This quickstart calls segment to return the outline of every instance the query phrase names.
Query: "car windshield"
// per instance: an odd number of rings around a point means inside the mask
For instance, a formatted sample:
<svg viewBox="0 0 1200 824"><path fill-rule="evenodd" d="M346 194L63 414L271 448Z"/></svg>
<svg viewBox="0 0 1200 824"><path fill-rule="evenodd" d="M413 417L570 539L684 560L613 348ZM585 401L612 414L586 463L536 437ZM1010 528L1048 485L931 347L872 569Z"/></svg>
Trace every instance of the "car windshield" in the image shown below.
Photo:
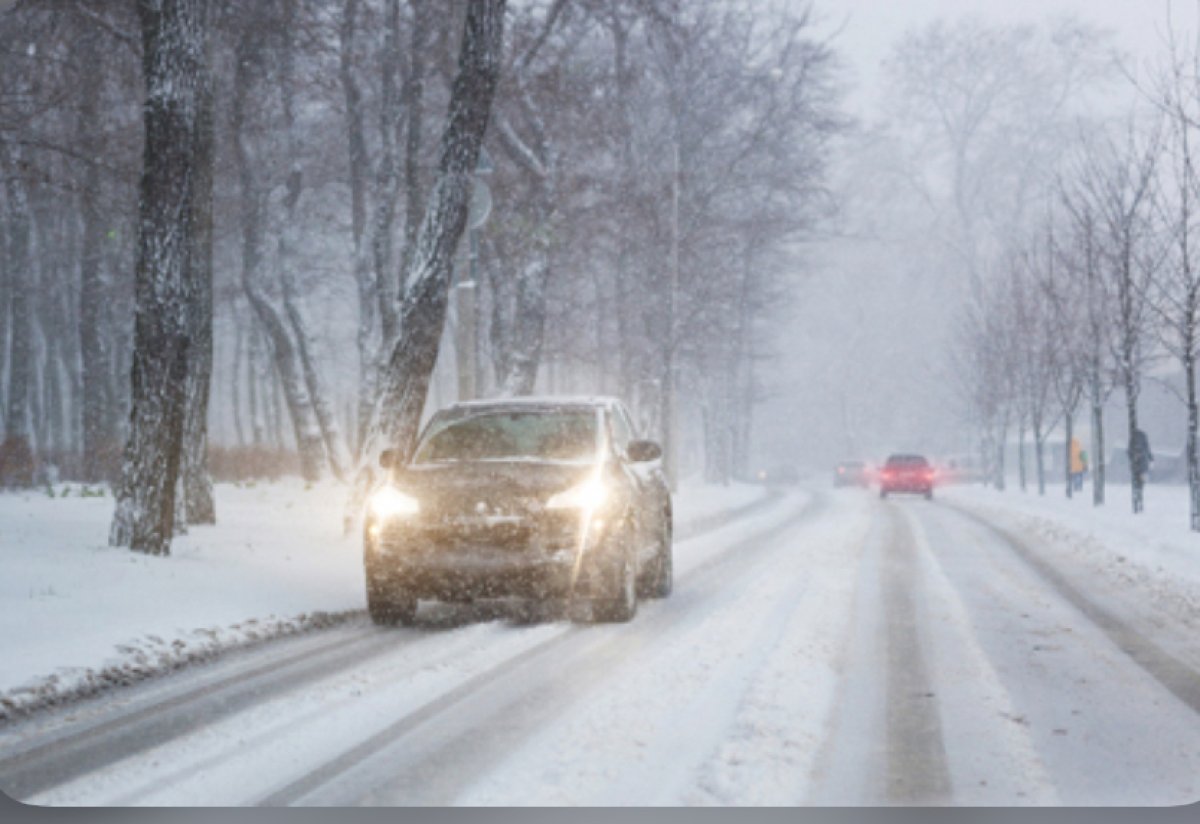
<svg viewBox="0 0 1200 824"><path fill-rule="evenodd" d="M928 464L927 460L921 456L902 455L904 456L892 456L887 461L888 467L923 467Z"/></svg>
<svg viewBox="0 0 1200 824"><path fill-rule="evenodd" d="M586 462L595 460L599 447L596 411L588 409L546 411L542 410L498 411L475 414L468 417L433 422L415 452L413 463L418 464L454 462L536 460Z"/></svg>

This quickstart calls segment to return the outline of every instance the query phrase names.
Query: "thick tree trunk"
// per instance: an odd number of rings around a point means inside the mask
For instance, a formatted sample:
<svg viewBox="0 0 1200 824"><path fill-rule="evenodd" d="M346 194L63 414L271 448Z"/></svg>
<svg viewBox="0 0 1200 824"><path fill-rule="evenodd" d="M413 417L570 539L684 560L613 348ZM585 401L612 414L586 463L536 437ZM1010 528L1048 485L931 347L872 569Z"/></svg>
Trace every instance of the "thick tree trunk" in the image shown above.
<svg viewBox="0 0 1200 824"><path fill-rule="evenodd" d="M168 554L175 523L175 496L179 475L187 397L190 320L187 274L196 168L200 93L209 81L200 0L139 0L138 9L143 31L143 69L146 82L144 166L141 183L139 250L136 275L136 312L130 429L109 543L153 554Z"/></svg>
<svg viewBox="0 0 1200 824"><path fill-rule="evenodd" d="M6 154L0 154L0 176L5 177L9 204L8 244L10 337L8 343L8 376L3 439L0 443L0 487L31 487L34 481L35 459L31 434L29 407L32 393L34 360L33 298L35 282L31 249L32 233L30 205L23 183L19 178L21 163L19 148L10 148ZM0 152L4 152L4 144L0 142Z"/></svg>
<svg viewBox="0 0 1200 824"><path fill-rule="evenodd" d="M214 91L211 79L198 88L194 184L191 214L191 233L186 272L191 305L190 313L191 337L188 359L187 408L185 419L181 489L183 495L181 511L189 524L214 524L216 520L215 502L208 462L208 435L207 424L213 362L213 265L212 254L213 232L214 124Z"/></svg>
<svg viewBox="0 0 1200 824"><path fill-rule="evenodd" d="M471 0L467 12L457 75L452 86L447 123L442 136L437 178L418 238L412 266L404 275L405 296L402 306L399 336L391 348L363 454L372 463L384 447L394 447L405 460L413 448L443 330L455 249L464 231L476 164L488 120L500 67L505 0ZM358 487L370 482L367 471L363 473Z"/></svg>
<svg viewBox="0 0 1200 824"><path fill-rule="evenodd" d="M355 279L359 311L356 341L359 360L359 399L354 444L356 454L360 451L375 389L376 354L372 342L377 308L376 285L366 248L365 234L367 223L366 205L367 183L370 172L366 141L362 94L355 71L354 54L359 5L359 0L345 0L340 31L340 78L345 102L351 213L352 251L352 269Z"/></svg>

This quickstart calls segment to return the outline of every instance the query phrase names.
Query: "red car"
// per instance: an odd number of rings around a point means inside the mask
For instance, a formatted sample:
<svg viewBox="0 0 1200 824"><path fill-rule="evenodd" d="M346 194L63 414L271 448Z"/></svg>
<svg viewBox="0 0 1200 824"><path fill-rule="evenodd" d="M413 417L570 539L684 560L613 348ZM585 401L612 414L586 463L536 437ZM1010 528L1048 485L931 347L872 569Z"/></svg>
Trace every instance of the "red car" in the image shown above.
<svg viewBox="0 0 1200 824"><path fill-rule="evenodd" d="M935 471L926 458L920 455L904 454L897 454L889 457L879 473L880 498L886 498L889 493L896 492L922 494L928 499L932 499L935 475Z"/></svg>

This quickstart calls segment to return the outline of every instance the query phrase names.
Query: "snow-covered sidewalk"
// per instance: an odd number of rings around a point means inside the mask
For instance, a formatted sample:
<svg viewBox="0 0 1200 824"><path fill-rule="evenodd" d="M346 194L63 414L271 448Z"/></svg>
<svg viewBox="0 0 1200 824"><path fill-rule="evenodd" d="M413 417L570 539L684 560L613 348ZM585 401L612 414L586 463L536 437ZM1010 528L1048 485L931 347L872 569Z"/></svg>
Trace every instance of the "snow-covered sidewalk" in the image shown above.
<svg viewBox="0 0 1200 824"><path fill-rule="evenodd" d="M1094 507L1090 484L1068 501L1061 484L1054 484L1040 497L1034 487L1023 493L1013 484L1004 492L980 486L953 486L938 490L939 497L972 510L1059 554L1079 574L1091 574L1113 589L1132 594L1140 601L1163 609L1180 622L1200 629L1200 534L1188 529L1189 504L1187 487L1151 485L1145 492L1145 511L1135 516L1131 511L1129 485L1108 484L1105 505Z"/></svg>
<svg viewBox="0 0 1200 824"><path fill-rule="evenodd" d="M54 490L0 494L0 718L64 695L86 693L112 683L133 680L266 637L293 633L355 617L365 608L360 536L341 533L345 488L331 482L310 488L298 481L242 486L219 484L216 489L219 524L195 528L174 542L170 558L151 557L106 545L112 510L112 497L84 497L79 485L58 485ZM765 488L743 484L720 488L686 483L675 499L676 521L681 532L765 497Z"/></svg>

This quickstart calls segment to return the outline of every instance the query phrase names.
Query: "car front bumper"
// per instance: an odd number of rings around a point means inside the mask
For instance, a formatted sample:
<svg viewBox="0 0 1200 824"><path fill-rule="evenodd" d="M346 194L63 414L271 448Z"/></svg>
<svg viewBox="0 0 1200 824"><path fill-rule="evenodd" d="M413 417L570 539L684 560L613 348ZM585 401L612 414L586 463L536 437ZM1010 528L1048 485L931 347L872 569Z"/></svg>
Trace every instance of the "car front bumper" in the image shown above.
<svg viewBox="0 0 1200 824"><path fill-rule="evenodd" d="M585 534L577 522L504 524L496 527L431 528L400 523L366 536L364 557L374 580L388 586L397 586L413 597L463 603L479 598L513 597L547 599L586 595L609 582L613 542L602 529L590 528Z"/></svg>

